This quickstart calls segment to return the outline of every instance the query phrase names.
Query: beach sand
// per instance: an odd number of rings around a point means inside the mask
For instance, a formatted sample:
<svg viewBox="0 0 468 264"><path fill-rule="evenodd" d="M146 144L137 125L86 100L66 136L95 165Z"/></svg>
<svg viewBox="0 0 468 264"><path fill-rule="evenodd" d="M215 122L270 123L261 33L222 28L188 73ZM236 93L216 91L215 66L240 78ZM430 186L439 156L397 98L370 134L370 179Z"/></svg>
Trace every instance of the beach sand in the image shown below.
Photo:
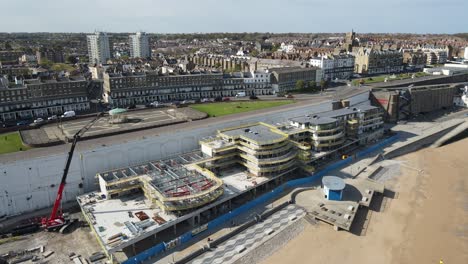
<svg viewBox="0 0 468 264"><path fill-rule="evenodd" d="M370 217L370 222L364 235L359 236L345 231L336 232L330 225L321 222L317 225L310 225L298 236L268 258L263 260L262 264L307 263L382 263L438 263L441 258L445 264L468 263L468 138L440 148L428 148L397 158L402 161L401 174L394 176L385 183L387 187L397 193L393 199L387 199L384 210L380 212L371 212Z"/></svg>

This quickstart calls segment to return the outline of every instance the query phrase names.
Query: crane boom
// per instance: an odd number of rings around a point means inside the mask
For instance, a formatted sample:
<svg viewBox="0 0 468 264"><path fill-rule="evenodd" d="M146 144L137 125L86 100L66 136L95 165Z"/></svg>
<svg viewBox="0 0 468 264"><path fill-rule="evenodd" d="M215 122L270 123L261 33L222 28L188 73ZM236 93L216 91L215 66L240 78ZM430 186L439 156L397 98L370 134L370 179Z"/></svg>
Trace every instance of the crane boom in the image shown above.
<svg viewBox="0 0 468 264"><path fill-rule="evenodd" d="M52 211L49 218L42 218L42 226L48 229L58 227L64 225L66 221L65 220L62 213L59 213L59 208L61 203L63 192L65 186L68 173L73 156L76 145L80 138L102 115L100 112L95 118L73 135L73 139L70 150L69 150L65 166L60 184L58 189L56 198L53 207Z"/></svg>

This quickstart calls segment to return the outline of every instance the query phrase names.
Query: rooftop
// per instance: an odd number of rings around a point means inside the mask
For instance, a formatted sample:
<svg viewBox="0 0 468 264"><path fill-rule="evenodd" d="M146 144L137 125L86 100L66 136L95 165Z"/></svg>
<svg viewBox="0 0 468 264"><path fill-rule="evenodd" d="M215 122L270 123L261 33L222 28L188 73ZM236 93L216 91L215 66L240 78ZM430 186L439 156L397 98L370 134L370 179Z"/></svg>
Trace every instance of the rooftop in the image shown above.
<svg viewBox="0 0 468 264"><path fill-rule="evenodd" d="M248 140L256 142L259 144L267 144L272 141L276 141L280 140L285 139L285 136L277 132L273 131L273 128L261 123L253 125L249 125L236 128L228 129L221 130L220 133L229 137L237 138L240 137L246 138Z"/></svg>

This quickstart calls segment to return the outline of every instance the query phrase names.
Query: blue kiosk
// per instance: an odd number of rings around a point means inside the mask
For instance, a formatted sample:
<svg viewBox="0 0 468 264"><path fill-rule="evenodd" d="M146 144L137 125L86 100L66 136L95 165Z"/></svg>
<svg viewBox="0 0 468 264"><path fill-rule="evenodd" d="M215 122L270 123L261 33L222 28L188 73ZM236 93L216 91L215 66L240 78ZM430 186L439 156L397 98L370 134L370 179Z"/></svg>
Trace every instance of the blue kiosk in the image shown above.
<svg viewBox="0 0 468 264"><path fill-rule="evenodd" d="M342 201L343 191L346 185L342 178L341 178L334 176L324 176L322 179L322 185L323 191L325 195L325 198L329 200Z"/></svg>

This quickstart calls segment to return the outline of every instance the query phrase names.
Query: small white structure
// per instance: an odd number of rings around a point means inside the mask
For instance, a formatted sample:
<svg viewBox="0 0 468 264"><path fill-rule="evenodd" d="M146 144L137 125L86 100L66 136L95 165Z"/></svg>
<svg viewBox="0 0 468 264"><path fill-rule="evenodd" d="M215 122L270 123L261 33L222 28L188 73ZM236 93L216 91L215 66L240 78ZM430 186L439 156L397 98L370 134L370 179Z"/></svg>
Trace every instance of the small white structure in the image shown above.
<svg viewBox="0 0 468 264"><path fill-rule="evenodd" d="M461 96L459 97L454 97L454 104L461 107L468 107L468 85L467 85L463 88L463 92Z"/></svg>
<svg viewBox="0 0 468 264"><path fill-rule="evenodd" d="M126 114L127 110L122 108L116 108L109 111L109 123L114 124L123 123L127 121L127 116Z"/></svg>

